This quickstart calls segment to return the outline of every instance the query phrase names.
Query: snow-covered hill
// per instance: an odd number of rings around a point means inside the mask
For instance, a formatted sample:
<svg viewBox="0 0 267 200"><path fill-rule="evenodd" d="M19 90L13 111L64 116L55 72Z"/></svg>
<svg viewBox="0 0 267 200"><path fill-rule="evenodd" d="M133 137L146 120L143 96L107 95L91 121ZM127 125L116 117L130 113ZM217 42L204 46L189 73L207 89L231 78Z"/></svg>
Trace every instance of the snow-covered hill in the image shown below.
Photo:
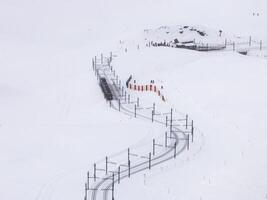
<svg viewBox="0 0 267 200"><path fill-rule="evenodd" d="M267 177L264 171L267 166L264 156L267 151L265 117L267 111L265 107L267 98L261 91L267 83L266 72L266 60L252 57L247 57L231 52L203 53L187 50L168 48L153 48L133 51L118 56L116 65L119 71L127 73L125 67L127 63L137 80L154 79L156 84L163 85L168 104L173 106L183 113L188 113L195 121L200 132L198 132L200 138L192 145L189 152L181 155L179 159L145 175L141 174L136 180L134 185L132 180L125 185L122 184L119 188L118 198L137 199L141 198L150 199L160 199L164 198L173 199L219 199L264 199L266 195L266 185ZM143 99L150 98L145 93ZM203 132L204 138L200 137Z"/></svg>
<svg viewBox="0 0 267 200"><path fill-rule="evenodd" d="M162 26L156 29L148 29L144 31L145 39L150 41L157 42L162 42L173 43L177 41L176 43L183 43L193 41L197 43L219 43L223 44L224 42L224 36L221 31L223 30L208 30L207 28L199 26L191 26L185 25L183 26L176 26L172 27L166 26Z"/></svg>
<svg viewBox="0 0 267 200"><path fill-rule="evenodd" d="M143 177L117 188L116 199L132 198L139 194L139 199L150 199L163 197L167 199L261 199L266 198L266 162L263 157L266 150L266 95L264 94L266 82L266 60L238 55L232 52L209 54L184 50L161 48L156 49L129 47L127 52L119 50L118 41L129 37L134 41L139 40L140 32L145 29L156 29L161 26L175 27L180 24L196 27L204 27L217 38L218 29L233 35L267 41L266 0L229 1L205 0L201 1L183 0L138 0L134 1L116 0L112 1L102 0L55 1L11 0L0 2L0 166L0 199L11 200L19 199L26 200L82 199L85 171L90 168L93 162L127 147L161 132L158 128L138 120L134 120L111 110L104 100L90 65L91 59L94 55L115 50L114 68L124 81L131 73L139 81L154 80L164 87L168 105L184 113L191 114L206 140L197 141L194 149L164 168L147 175L145 188L138 180L143 181ZM154 96L142 95L144 101L154 101ZM197 153L201 146L202 151Z"/></svg>

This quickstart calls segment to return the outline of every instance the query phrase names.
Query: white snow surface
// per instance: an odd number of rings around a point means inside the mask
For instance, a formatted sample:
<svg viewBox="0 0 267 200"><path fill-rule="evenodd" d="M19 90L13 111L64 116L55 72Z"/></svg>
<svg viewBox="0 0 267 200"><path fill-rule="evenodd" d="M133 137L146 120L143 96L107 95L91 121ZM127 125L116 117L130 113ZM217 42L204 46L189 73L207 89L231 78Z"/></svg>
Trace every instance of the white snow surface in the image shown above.
<svg viewBox="0 0 267 200"><path fill-rule="evenodd" d="M127 1L123 0L73 1L60 0L56 1L11 0L0 2L0 167L0 200L29 200L82 199L84 194L83 189L87 170L91 168L93 163L122 150L163 133L162 129L154 124L124 115L111 109L104 99L91 67L91 58L101 52L106 53L114 50L117 56L112 64L124 83L131 73L137 81L144 82L154 79L156 84L163 85L167 100L164 104L154 95L140 94L141 101L149 103L155 102L162 108L174 108L181 113L187 113L194 121L198 133L190 150L161 167L157 167L149 173L141 174L126 181L116 188L116 199L246 199L267 199L267 176L266 172L267 132L266 118L267 114L267 96L265 90L267 83L267 60L256 56L248 57L232 52L218 52L204 53L172 48L146 48L142 47L138 50L135 45L129 46L126 54L117 41L127 38L134 40L142 30L168 25L173 26L183 24L191 26L202 26L247 38L251 36L257 40L267 41L267 4L265 0L226 1L210 0L197 1L187 0L145 0Z"/></svg>
<svg viewBox="0 0 267 200"><path fill-rule="evenodd" d="M156 80L155 84L159 83L164 85L167 103L174 106L183 113L187 113L196 121L197 127L202 130L197 133L201 136L191 145L192 149L174 162L158 169L158 171L146 174L146 178L141 175L136 180L135 187L132 181L119 187L118 199L138 199L145 195L145 199L180 199L264 199L266 195L266 185L267 177L265 171L267 164L265 154L267 150L266 133L266 98L263 94L264 87L267 83L266 72L266 60L243 56L236 53L209 53L189 52L184 50L168 48L151 48L122 55L120 61L117 65L121 70L132 57L131 66L135 69L136 77L148 74Z"/></svg>

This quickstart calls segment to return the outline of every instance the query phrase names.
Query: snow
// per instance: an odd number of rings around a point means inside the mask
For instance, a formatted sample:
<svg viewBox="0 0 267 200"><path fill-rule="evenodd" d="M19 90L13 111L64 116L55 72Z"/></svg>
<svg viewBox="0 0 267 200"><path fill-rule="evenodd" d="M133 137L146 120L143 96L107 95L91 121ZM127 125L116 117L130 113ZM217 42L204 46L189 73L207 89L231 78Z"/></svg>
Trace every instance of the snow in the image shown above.
<svg viewBox="0 0 267 200"><path fill-rule="evenodd" d="M135 184L132 180L119 187L118 198L126 198L125 190L127 190L127 199L138 199L144 194L149 194L145 199L161 199L166 196L170 199L180 198L185 199L211 199L218 198L218 193L221 199L264 199L266 194L266 175L265 170L267 166L264 154L267 150L266 137L265 117L267 113L266 104L267 100L263 93L263 87L267 84L266 71L266 60L243 56L236 53L202 53L194 52L189 54L189 50L158 48L152 48L121 55L123 60L116 65L122 69L125 65L123 61L132 60L131 65L138 77L144 74L144 68L152 76L164 85L169 105L174 105L182 112L186 112L194 119L204 136L204 145L202 139L194 141L198 143L190 146L194 149L173 164L168 164L154 173L149 171L146 175L146 185L142 184L144 180L142 173L137 179ZM201 150L197 155L193 154L199 151L201 145ZM157 187L161 191L154 191ZM154 63L148 66L147 63Z"/></svg>
<svg viewBox="0 0 267 200"><path fill-rule="evenodd" d="M266 50L251 50L253 51L248 51L248 55L251 56L256 56L257 57L266 59L267 58L267 54Z"/></svg>
<svg viewBox="0 0 267 200"><path fill-rule="evenodd" d="M205 0L197 2L189 0L178 2L174 0L100 1L59 1L10 0L0 2L0 167L0 199L44 200L63 199L82 199L84 194L83 189L87 170L91 168L93 163L102 159L107 155L111 155L160 135L164 130L154 124L124 115L110 108L104 99L91 67L91 58L100 53L107 53L114 50L116 55L113 65L123 83L132 73L137 81L144 82L155 80L156 84L163 85L167 100L165 104L152 94L148 95L132 92L132 96L139 95L142 103L150 105L154 102L163 109L175 108L180 114L189 114L196 124L198 134L190 150L170 162L155 168L146 175L144 186L144 174L133 177L116 188L116 199L219 199L265 199L267 194L267 182L265 153L267 149L266 138L266 108L267 98L265 94L266 76L266 59L240 55L235 52L218 52L206 53L170 48L146 48L141 44L140 51L134 46L118 44L119 40L131 39L135 46L140 41L140 32L145 29L155 29L163 25L174 26L182 24L193 26L203 26L210 30L223 30L223 33L244 38L251 36L256 41L263 40L263 45L267 42L266 25L266 0L218 1ZM264 57L266 53L251 52ZM122 47L128 46L127 54ZM252 15L259 12L259 16Z"/></svg>

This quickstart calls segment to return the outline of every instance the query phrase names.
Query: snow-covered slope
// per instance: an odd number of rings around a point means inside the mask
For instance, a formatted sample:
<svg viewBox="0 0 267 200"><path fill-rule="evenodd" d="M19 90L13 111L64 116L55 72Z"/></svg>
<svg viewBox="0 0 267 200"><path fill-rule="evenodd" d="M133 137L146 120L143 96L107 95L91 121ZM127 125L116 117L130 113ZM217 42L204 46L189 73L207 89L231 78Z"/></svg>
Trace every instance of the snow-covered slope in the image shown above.
<svg viewBox="0 0 267 200"><path fill-rule="evenodd" d="M189 153L181 155L180 159L146 175L141 174L134 183L130 181L119 189L118 198L140 199L145 193L145 199L160 199L164 198L173 199L219 199L264 199L266 195L266 185L267 177L265 171L267 163L264 158L267 151L265 117L267 113L266 107L267 97L262 92L267 83L266 72L267 60L242 56L236 53L202 53L179 49L151 48L150 49L138 50L122 54L117 64L119 71L123 71L126 63L134 73L136 77L146 77L155 79L155 84L159 83L164 85L167 104L172 105L183 113L187 113L196 120L197 127L202 130L197 134L203 133L204 137L199 136L199 140L195 140ZM126 189L129 194L124 194Z"/></svg>
<svg viewBox="0 0 267 200"><path fill-rule="evenodd" d="M141 30L158 28L163 25L174 26L178 24L202 25L208 28L242 36L247 38L251 35L254 39L267 41L266 0L204 1L148 0L126 1L125 0L73 1L60 0L56 1L11 0L0 2L0 167L0 199L44 200L63 199L83 199L83 187L85 176L85 170L89 169L94 161L126 148L130 145L161 131L155 127L141 121L136 121L112 111L105 102L89 64L91 57L100 52L108 52L116 47L117 42L127 37L134 40ZM192 159L194 150L176 163L172 171L158 176L162 185L152 186L158 179L151 174L145 190L151 195L139 198L151 199L155 196L171 199L183 198L187 199L204 197L210 199L225 197L251 199L263 199L266 195L266 176L262 170L267 167L262 153L266 151L265 134L266 98L264 94L266 61L230 54L203 54L173 49L147 49L138 51L130 49L126 55L119 52L114 67L123 79L132 74L141 80L154 79L163 83L169 105L185 113L189 113L194 117L198 127L206 138L201 151L191 162L181 165L182 160ZM122 198L138 189L137 183L131 183L131 187L122 184L118 191L126 188L127 192L118 192L116 198ZM165 183L173 184L168 191L159 189ZM149 101L154 101L154 95L148 98L144 96ZM197 151L203 143L196 144ZM166 191L172 195L165 197Z"/></svg>

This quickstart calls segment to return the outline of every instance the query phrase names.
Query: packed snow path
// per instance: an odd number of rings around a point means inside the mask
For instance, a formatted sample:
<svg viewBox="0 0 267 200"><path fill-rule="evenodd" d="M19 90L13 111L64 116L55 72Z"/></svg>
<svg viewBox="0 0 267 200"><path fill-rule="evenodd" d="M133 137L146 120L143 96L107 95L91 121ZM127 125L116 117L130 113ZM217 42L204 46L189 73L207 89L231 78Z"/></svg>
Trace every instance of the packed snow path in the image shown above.
<svg viewBox="0 0 267 200"><path fill-rule="evenodd" d="M155 115L155 110L152 111L152 122L165 126L169 129L169 136L165 133L165 145L157 144L163 147L162 151L155 153L154 149L153 149L153 153L149 152L146 156L138 156L141 157L132 163L129 159L127 163L123 163L119 164L119 170L111 173L107 173L106 169L106 174L103 178L98 177L94 174L95 181L93 186L89 186L89 174L87 185L85 191L85 200L88 196L87 192L90 191L91 193L90 200L96 200L100 199L107 200L109 192L112 192L112 199L114 199L114 190L115 184L119 184L122 180L133 175L143 171L148 170L155 166L174 158L185 150L186 148L189 149L189 135L191 132L191 137L193 137L193 123L190 131L182 130L172 125L173 112L171 108L171 112L166 114L172 115L169 126L164 120L158 119L153 119L153 112ZM99 60L95 57L93 61L93 67L97 76L98 80L101 78L105 78L109 85L113 95L113 101L109 101L111 107L116 110L128 115L151 121L151 116L146 113L141 114L140 112L136 113L136 103L133 112L133 107L129 100L127 104L126 91L124 91L120 81L118 81L118 77L116 77L114 72L110 64L112 60L112 56L108 58L101 57ZM186 130L188 125L188 118L186 118ZM154 148L154 139L153 141L153 148ZM128 155L130 154L128 149Z"/></svg>

